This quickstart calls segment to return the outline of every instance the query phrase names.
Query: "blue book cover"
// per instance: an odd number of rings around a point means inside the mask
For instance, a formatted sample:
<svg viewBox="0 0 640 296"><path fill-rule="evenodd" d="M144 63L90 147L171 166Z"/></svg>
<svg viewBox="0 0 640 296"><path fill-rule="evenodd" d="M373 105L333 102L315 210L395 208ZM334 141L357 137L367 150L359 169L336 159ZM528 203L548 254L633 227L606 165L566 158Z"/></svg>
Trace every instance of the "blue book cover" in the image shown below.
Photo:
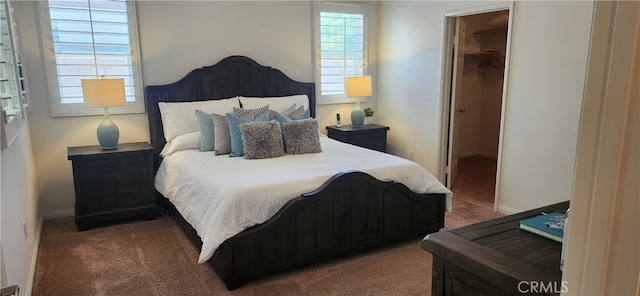
<svg viewBox="0 0 640 296"><path fill-rule="evenodd" d="M564 223L566 215L562 213L550 213L538 216L520 221L520 228L527 231L543 236L558 242L562 242L564 234Z"/></svg>

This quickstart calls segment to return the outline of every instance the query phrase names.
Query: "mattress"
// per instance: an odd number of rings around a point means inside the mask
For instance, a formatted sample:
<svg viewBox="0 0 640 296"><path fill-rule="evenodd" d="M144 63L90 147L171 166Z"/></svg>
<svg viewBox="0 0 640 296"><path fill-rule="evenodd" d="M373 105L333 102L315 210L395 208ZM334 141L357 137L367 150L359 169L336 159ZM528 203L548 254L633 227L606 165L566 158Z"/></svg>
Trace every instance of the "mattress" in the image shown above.
<svg viewBox="0 0 640 296"><path fill-rule="evenodd" d="M225 155L216 156L211 152L203 152L193 149L178 151L163 159L155 178L156 189L172 203L188 223L192 225L200 237L203 243L198 262L204 264L224 241L248 228L265 222L290 200L318 188L327 180L341 171L354 170L365 172L378 179L391 179L403 184L416 193L446 193L446 210L451 211L451 191L443 185L428 171L414 162L388 154L347 144L325 137L320 138L323 153L294 155L265 159L247 159Z"/></svg>

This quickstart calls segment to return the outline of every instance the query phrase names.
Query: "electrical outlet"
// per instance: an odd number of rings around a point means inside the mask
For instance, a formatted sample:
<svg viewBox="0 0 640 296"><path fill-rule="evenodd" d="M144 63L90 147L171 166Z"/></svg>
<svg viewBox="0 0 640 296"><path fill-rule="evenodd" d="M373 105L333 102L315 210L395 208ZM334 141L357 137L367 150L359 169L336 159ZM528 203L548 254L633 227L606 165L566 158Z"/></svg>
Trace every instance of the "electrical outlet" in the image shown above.
<svg viewBox="0 0 640 296"><path fill-rule="evenodd" d="M26 221L24 220L22 221L23 229L25 237L26 238L28 237L27 226Z"/></svg>
<svg viewBox="0 0 640 296"><path fill-rule="evenodd" d="M413 150L409 150L408 153L408 158L409 160L413 160L414 156L414 152Z"/></svg>

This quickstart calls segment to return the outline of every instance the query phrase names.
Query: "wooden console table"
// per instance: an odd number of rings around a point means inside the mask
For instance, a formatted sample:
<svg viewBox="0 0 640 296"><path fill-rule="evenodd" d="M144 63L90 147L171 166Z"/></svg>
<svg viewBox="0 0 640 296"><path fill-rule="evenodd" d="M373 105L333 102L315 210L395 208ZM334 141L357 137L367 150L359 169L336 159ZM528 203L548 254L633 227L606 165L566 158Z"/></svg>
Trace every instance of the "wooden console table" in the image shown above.
<svg viewBox="0 0 640 296"><path fill-rule="evenodd" d="M422 248L433 254L433 266L432 295L520 295L524 294L557 295L566 287L561 281L562 273L560 269L561 243L519 229L519 221L538 215L542 212L565 212L569 205L569 201L480 223L456 229L429 234L422 242Z"/></svg>

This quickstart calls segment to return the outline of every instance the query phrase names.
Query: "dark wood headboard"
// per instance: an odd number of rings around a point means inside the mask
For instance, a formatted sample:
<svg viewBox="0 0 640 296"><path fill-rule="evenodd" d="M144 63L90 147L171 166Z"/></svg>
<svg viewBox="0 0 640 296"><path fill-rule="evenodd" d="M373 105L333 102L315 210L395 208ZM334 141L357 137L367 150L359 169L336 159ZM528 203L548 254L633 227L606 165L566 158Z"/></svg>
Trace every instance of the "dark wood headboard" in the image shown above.
<svg viewBox="0 0 640 296"><path fill-rule="evenodd" d="M164 136L162 123L158 105L158 102L181 102L223 99L236 96L257 97L273 97L304 94L308 96L311 116L315 118L315 84L295 81L277 69L261 65L246 56L231 56L221 60L217 64L193 70L180 80L170 84L145 87L145 104L148 115L151 144L157 157L166 142Z"/></svg>

